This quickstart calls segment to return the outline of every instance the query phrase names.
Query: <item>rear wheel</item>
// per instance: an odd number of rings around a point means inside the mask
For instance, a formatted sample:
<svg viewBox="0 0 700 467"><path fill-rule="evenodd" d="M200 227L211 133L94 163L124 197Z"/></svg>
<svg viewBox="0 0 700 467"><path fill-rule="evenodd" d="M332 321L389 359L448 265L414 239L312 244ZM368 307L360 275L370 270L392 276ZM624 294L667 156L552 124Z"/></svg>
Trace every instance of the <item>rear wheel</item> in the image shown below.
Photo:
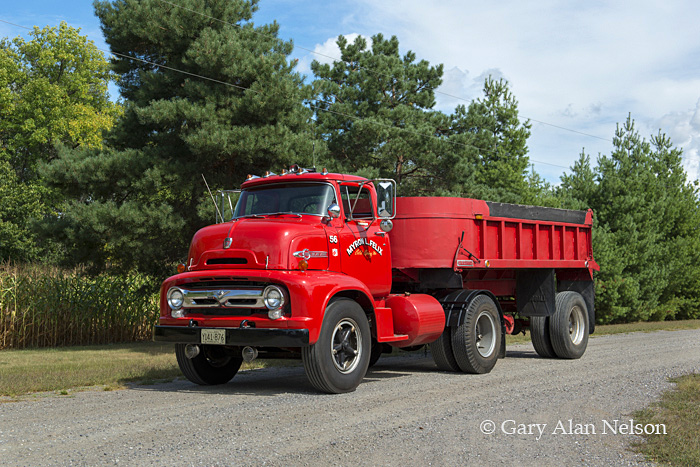
<svg viewBox="0 0 700 467"><path fill-rule="evenodd" d="M455 359L460 369L465 372L470 373L481 374L490 372L498 359L502 337L501 333L500 316L496 305L491 298L485 295L479 295L469 303L463 324L452 328L452 348Z"/></svg>
<svg viewBox="0 0 700 467"><path fill-rule="evenodd" d="M432 357L438 368L443 371L448 371L459 372L461 370L453 354L451 338L451 327L446 327L443 332L443 333L437 340L430 344L430 349Z"/></svg>
<svg viewBox="0 0 700 467"><path fill-rule="evenodd" d="M544 358L552 358L556 357L551 341L549 331L549 325L550 317L530 317L530 330L532 343L538 355Z"/></svg>
<svg viewBox="0 0 700 467"><path fill-rule="evenodd" d="M196 384L203 385L212 385L225 384L233 378L239 369L242 363L242 358L231 356L223 347L217 346L204 345L200 346L200 352L196 357L189 359L185 354L185 344L176 344L175 350L178 364L182 372L187 379Z"/></svg>
<svg viewBox="0 0 700 467"><path fill-rule="evenodd" d="M549 333L554 352L559 358L570 359L579 359L586 350L589 334L588 311L582 296L578 293L570 291L557 293L555 300L556 308L555 314L549 320Z"/></svg>
<svg viewBox="0 0 700 467"><path fill-rule="evenodd" d="M321 391L334 394L354 391L361 382L365 375L369 364L371 349L371 336L367 318L362 308L355 302L349 299L340 299L331 303L326 310L318 341L313 345L302 348L302 358L308 379L315 388Z"/></svg>

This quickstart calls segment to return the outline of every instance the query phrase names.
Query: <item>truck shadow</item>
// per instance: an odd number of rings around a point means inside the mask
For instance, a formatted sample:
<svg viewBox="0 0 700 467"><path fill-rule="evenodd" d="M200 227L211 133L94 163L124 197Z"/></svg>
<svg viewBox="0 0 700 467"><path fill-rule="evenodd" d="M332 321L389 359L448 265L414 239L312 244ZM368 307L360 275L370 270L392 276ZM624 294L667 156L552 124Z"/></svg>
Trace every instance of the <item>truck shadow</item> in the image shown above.
<svg viewBox="0 0 700 467"><path fill-rule="evenodd" d="M241 371L227 384L211 386L199 386L181 377L171 382L159 382L151 384L128 383L130 390L138 391L177 394L241 395L260 396L275 396L283 394L320 394L311 384L306 377L303 366L289 366L287 367L271 367L251 370ZM420 373L435 373L439 371L430 357L417 357L389 357L381 360L373 367L369 369L362 384L397 378L409 377L413 374Z"/></svg>
<svg viewBox="0 0 700 467"><path fill-rule="evenodd" d="M138 391L177 394L238 395L257 396L276 396L284 394L315 395L321 394L308 382L302 365L297 366L273 367L242 371L237 374L232 381L224 385L208 386L199 386L181 377L171 382L163 382L152 384L141 384L127 383L131 390ZM408 377L415 374L428 373L433 373L437 375L451 373L440 371L436 366L431 356L427 355L393 356L382 358L367 372L362 384L378 382L392 379ZM541 358L533 351L518 351L507 351L507 358L526 359L532 359Z"/></svg>
<svg viewBox="0 0 700 467"><path fill-rule="evenodd" d="M542 358L533 350L519 350L513 351L508 349L506 353L506 358L512 358L531 359L535 359Z"/></svg>

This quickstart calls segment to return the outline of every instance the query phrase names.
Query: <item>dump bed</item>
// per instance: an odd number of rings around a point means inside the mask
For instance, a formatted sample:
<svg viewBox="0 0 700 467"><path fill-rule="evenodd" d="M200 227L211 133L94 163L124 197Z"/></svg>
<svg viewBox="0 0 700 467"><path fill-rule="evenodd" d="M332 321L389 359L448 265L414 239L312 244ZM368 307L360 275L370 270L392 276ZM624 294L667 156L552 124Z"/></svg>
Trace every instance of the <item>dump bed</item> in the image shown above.
<svg viewBox="0 0 700 467"><path fill-rule="evenodd" d="M397 214L390 236L392 255L392 267L400 269L425 268L444 268L461 269L484 268L510 269L523 268L582 268L598 270L592 256L591 239L592 211L578 211L490 202L472 199L448 197L406 197L397 199Z"/></svg>

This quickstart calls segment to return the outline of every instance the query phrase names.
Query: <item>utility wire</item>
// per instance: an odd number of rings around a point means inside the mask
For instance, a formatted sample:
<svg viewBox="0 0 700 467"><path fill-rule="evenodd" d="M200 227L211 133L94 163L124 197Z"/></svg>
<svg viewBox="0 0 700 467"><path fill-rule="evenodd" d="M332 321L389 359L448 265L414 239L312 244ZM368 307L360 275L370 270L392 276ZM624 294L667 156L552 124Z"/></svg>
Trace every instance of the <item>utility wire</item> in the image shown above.
<svg viewBox="0 0 700 467"><path fill-rule="evenodd" d="M95 46L96 49L109 54L131 60L137 61L175 72L224 85L241 90L254 92L261 95L264 92L246 87L234 84L202 75L182 70L140 58L105 49ZM374 125L380 126L423 137L436 139L449 144L473 148L483 153L495 154L493 150L484 149L471 144L443 139L435 135L418 132L409 129L374 121ZM333 110L316 105L311 104L310 106L318 110L338 115L358 121L367 120L365 118ZM571 168L569 167L529 158L531 162L547 165L568 170ZM35 29L0 19L1 22L27 30L31 31ZM326 101L319 99L310 99L317 102L328 105L333 105L333 102Z"/></svg>
<svg viewBox="0 0 700 467"><path fill-rule="evenodd" d="M518 116L519 119L523 119L562 130L609 142L613 141L610 139L591 134L568 128L524 116ZM158 0L161 2L176 7L221 23L229 25L242 30L242 25L231 23L170 1L166 0ZM321 53L306 47L295 45L296 48L306 51L312 54L339 62L344 62L348 63L348 61L332 56ZM398 81L407 82L394 76L379 72L366 67L360 67L357 71L361 69L375 76L380 76ZM435 93L458 100L469 103L474 102L472 100L440 91L435 88L431 89ZM284 40L273 35L253 30L250 30L255 34L260 36L277 40L281 42Z"/></svg>

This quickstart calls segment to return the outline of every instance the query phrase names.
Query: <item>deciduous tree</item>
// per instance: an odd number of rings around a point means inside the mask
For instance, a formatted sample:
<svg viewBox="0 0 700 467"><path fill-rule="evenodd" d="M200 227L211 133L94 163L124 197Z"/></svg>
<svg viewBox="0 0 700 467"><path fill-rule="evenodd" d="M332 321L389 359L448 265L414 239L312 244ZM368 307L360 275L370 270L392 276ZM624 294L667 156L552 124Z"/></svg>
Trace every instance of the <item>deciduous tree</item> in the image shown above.
<svg viewBox="0 0 700 467"><path fill-rule="evenodd" d="M37 172L39 165L57 158L57 144L75 148L100 147L104 131L111 128L121 106L109 100L107 88L111 78L108 64L101 51L78 30L62 23L57 27L34 28L29 34L29 39L18 37L12 40L2 39L0 43L0 260L8 259L25 261L37 258L46 242L35 237L30 226L32 220L55 213L55 209L61 198L43 186ZM44 258L52 252L45 251Z"/></svg>

